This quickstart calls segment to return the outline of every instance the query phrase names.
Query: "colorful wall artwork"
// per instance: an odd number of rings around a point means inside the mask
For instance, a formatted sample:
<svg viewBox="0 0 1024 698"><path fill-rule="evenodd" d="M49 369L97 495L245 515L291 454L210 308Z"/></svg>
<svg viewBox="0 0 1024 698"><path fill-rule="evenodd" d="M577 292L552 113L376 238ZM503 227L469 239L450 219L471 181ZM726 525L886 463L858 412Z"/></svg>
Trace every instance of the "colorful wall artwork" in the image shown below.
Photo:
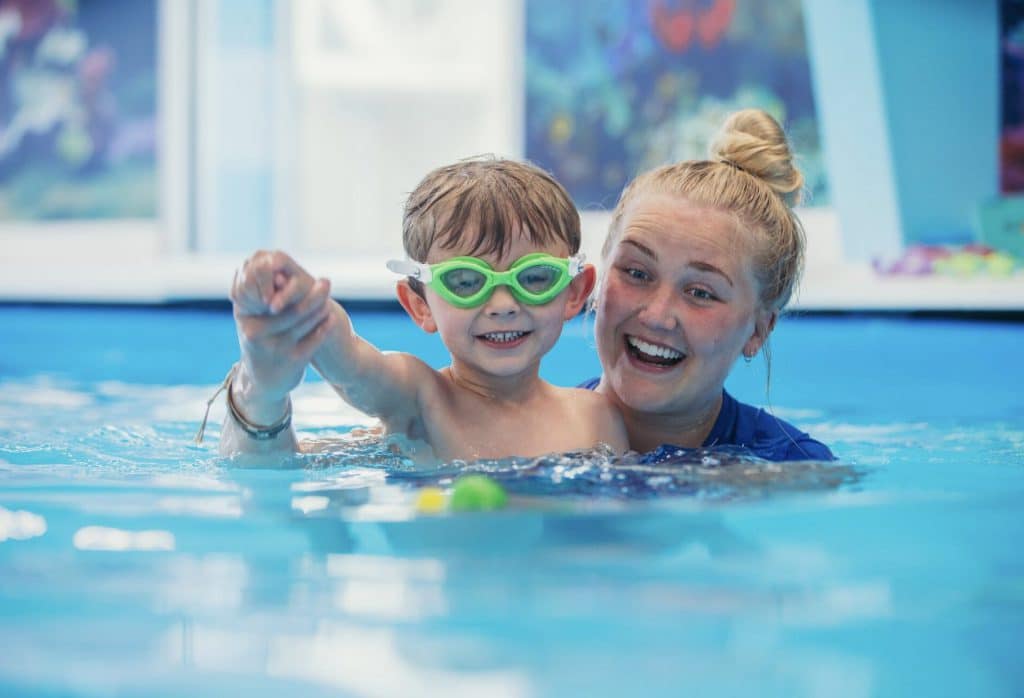
<svg viewBox="0 0 1024 698"><path fill-rule="evenodd" d="M1001 0L1000 7L1001 118L1000 153L1000 188L1003 193L1024 192L1024 0Z"/></svg>
<svg viewBox="0 0 1024 698"><path fill-rule="evenodd" d="M148 219L157 215L157 0L0 0L0 223L29 223L89 219Z"/></svg>
<svg viewBox="0 0 1024 698"><path fill-rule="evenodd" d="M526 0L526 157L552 171L569 190L582 210L612 208L624 184L635 174L650 167L682 159L705 157L710 139L728 112L752 106L767 110L783 123L796 149L813 206L829 202L807 54L800 0L560 0Z"/></svg>

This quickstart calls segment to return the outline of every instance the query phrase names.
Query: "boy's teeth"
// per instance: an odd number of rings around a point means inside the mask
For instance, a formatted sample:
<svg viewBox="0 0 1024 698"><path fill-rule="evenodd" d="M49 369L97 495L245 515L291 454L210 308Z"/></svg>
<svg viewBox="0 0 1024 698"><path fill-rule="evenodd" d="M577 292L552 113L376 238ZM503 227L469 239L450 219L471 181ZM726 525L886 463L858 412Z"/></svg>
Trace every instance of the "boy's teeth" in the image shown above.
<svg viewBox="0 0 1024 698"><path fill-rule="evenodd" d="M527 333L520 331L513 331L509 332L498 332L486 333L482 336L489 341L501 343L514 341L525 335Z"/></svg>
<svg viewBox="0 0 1024 698"><path fill-rule="evenodd" d="M627 340L633 348L642 353L654 357L673 360L682 358L683 354L680 352L670 348L649 343L633 336L628 336Z"/></svg>

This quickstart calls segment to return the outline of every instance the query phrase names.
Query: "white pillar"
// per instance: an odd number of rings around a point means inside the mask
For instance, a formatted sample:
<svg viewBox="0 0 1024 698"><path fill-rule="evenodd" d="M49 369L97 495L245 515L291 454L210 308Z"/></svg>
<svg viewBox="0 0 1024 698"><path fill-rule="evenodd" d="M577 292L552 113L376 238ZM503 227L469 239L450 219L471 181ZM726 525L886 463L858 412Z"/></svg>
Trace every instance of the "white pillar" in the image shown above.
<svg viewBox="0 0 1024 698"><path fill-rule="evenodd" d="M854 261L898 254L905 243L970 242L975 236L977 206L998 194L997 140L999 115L998 44L998 0L805 0L804 11L819 119L834 204L840 220L845 257Z"/></svg>

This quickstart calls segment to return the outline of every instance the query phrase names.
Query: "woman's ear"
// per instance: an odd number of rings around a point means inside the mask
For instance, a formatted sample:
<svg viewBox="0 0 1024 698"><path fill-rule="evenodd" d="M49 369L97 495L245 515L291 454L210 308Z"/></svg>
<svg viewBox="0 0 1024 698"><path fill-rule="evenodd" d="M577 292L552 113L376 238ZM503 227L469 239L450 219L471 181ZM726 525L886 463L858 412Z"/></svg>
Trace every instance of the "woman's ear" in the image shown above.
<svg viewBox="0 0 1024 698"><path fill-rule="evenodd" d="M596 270L593 264L586 264L580 272L571 282L566 291L567 295L567 302L564 315L564 320L568 320L579 314L594 288L596 283Z"/></svg>
<svg viewBox="0 0 1024 698"><path fill-rule="evenodd" d="M754 357L767 340L774 328L778 317L778 311L762 309L757 311L755 318L755 326L752 334L743 347L743 354L747 357Z"/></svg>
<svg viewBox="0 0 1024 698"><path fill-rule="evenodd" d="M437 325L430 308L425 298L415 291L408 280L404 279L396 283L396 293L399 303L415 323L426 332L433 333L437 331Z"/></svg>

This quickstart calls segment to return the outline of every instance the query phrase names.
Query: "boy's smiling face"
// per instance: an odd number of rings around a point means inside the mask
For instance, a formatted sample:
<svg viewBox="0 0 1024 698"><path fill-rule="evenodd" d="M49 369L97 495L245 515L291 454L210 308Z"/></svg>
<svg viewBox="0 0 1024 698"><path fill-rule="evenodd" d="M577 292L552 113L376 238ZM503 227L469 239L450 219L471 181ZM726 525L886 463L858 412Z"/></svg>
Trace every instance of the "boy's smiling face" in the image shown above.
<svg viewBox="0 0 1024 698"><path fill-rule="evenodd" d="M438 331L452 358L452 371L463 378L482 385L493 379L531 378L536 376L540 360L554 345L560 335L563 323L579 312L593 285L594 275L593 267L589 266L561 293L550 302L542 305L530 305L517 300L506 286L498 286L484 303L474 308L462 309L451 305L428 286L423 300L400 291L400 300L420 327L429 332ZM564 241L542 246L530 240L528 235L520 233L513 237L508 250L500 257L493 255L477 255L498 271L505 271L516 261L528 254L542 252L564 258L572 253ZM458 256L471 256L473 251L460 247L443 249L436 245L430 249L426 263L436 264Z"/></svg>

